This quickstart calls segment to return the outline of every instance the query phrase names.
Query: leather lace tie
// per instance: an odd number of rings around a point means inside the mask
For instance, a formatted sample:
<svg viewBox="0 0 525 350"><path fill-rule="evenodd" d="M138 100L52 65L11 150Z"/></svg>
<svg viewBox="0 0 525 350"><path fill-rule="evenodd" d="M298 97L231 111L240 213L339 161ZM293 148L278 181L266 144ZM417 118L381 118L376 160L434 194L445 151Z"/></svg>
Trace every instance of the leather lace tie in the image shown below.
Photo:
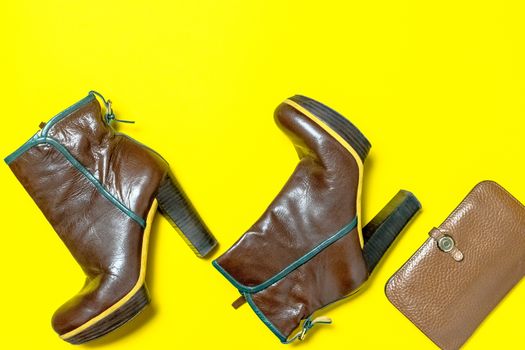
<svg viewBox="0 0 525 350"><path fill-rule="evenodd" d="M296 340L300 340L301 341L305 339L307 332L311 329L317 324L324 325L328 325L332 323L332 320L328 317L324 316L320 316L312 320L309 316L304 322L302 328L302 330L297 333L291 338L287 341L286 340L286 344L292 343L292 342Z"/></svg>
<svg viewBox="0 0 525 350"><path fill-rule="evenodd" d="M134 121L118 119L117 119L114 113L112 107L112 103L110 99L106 100L103 95L97 92L98 91L91 90L90 93L95 95L102 99L106 108L106 112L104 117L105 121L109 124L113 121L124 123L134 124L136 122Z"/></svg>

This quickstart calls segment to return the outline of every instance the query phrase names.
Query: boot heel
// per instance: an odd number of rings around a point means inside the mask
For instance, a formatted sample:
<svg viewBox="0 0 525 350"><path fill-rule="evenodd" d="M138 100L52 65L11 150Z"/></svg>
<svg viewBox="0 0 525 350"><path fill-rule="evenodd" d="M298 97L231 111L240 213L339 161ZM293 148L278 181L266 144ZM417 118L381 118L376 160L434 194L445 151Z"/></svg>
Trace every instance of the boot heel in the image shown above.
<svg viewBox="0 0 525 350"><path fill-rule="evenodd" d="M217 246L217 242L204 223L183 191L173 175L167 175L161 183L158 190L157 197L160 211L180 234L185 241L195 253L199 257L204 257L212 251Z"/></svg>
<svg viewBox="0 0 525 350"><path fill-rule="evenodd" d="M358 154L362 161L365 159L371 147L371 145L367 138L359 131L359 129L348 120L340 114L327 106L315 100L305 96L297 95L288 99L303 107L320 119L343 138Z"/></svg>
<svg viewBox="0 0 525 350"><path fill-rule="evenodd" d="M370 273L371 273L396 238L401 232L416 213L421 209L421 205L415 196L410 192L401 189L380 212L362 229L364 242L363 255Z"/></svg>

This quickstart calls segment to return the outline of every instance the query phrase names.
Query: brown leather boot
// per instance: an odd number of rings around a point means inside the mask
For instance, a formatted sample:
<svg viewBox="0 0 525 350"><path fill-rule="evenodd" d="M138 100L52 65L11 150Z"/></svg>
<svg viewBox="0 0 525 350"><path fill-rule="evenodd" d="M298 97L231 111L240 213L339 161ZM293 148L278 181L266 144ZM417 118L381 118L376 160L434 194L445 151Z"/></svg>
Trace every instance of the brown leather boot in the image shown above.
<svg viewBox="0 0 525 350"><path fill-rule="evenodd" d="M86 274L85 283L80 292L58 309L53 316L52 325L61 338L71 343L78 344L100 337L131 319L150 302L145 279L149 232L157 206L183 237L198 256L205 256L216 246L216 242L178 185L165 160L157 153L125 135L116 133L109 123L115 119L109 101L105 101L106 113L102 115L100 106L93 91L88 96L41 125L41 130L5 160L19 180L44 214Z"/></svg>
<svg viewBox="0 0 525 350"><path fill-rule="evenodd" d="M322 317L314 319L312 314L325 306L354 293L368 279L369 275L396 237L421 206L416 198L408 191L400 191L388 205L363 229L361 221L361 194L363 174L363 163L371 145L356 127L339 114L318 102L303 96L294 96L280 105L275 112L276 122L294 144L300 159L299 163L286 184L258 221L223 255L213 262L214 266L238 289L242 296L233 304L236 308L246 300L257 315L284 344L297 339L303 339L307 331L316 323L330 323L329 319ZM295 332L302 322L302 327Z"/></svg>

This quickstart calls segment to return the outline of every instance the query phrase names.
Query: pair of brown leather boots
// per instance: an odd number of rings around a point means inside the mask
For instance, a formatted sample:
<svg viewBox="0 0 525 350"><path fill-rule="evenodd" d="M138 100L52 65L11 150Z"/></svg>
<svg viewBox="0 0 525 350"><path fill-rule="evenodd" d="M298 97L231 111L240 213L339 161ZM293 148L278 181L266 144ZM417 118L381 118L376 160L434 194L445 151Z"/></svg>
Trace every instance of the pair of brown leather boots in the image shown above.
<svg viewBox="0 0 525 350"><path fill-rule="evenodd" d="M199 257L207 256L217 246L217 242L197 213L170 171L168 164L159 154L128 137L115 131L111 124L115 119L110 102L94 91L41 126L40 130L5 160L16 176L39 207L86 274L85 283L80 292L59 308L53 316L52 325L61 338L73 344L83 343L97 338L113 330L132 318L149 303L145 279L149 232L158 208ZM295 96L284 101L275 111L276 122L294 144L300 160L289 180L258 221L225 253L212 263L242 293L234 308L247 301L258 316L284 344L303 337L317 323L330 323L328 318L314 316L325 306L352 294L363 284L396 237L420 208L418 200L408 191L400 191L370 223L361 227L361 195L363 176L363 164L371 145L358 129L338 113L318 102L303 96ZM104 114L96 97L104 102Z"/></svg>

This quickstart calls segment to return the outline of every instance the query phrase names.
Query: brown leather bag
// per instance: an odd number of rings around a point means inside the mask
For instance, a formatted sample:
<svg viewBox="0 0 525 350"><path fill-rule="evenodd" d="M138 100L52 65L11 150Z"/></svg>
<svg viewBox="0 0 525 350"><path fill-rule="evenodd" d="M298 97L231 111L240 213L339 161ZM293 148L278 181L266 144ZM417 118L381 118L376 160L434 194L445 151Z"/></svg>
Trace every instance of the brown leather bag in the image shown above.
<svg viewBox="0 0 525 350"><path fill-rule="evenodd" d="M523 276L525 272L525 207L495 182L486 181L478 184L440 226L430 231L430 236L418 250L392 277L386 285L386 295L395 307L400 311L439 347L448 350L460 348L487 316Z"/></svg>

